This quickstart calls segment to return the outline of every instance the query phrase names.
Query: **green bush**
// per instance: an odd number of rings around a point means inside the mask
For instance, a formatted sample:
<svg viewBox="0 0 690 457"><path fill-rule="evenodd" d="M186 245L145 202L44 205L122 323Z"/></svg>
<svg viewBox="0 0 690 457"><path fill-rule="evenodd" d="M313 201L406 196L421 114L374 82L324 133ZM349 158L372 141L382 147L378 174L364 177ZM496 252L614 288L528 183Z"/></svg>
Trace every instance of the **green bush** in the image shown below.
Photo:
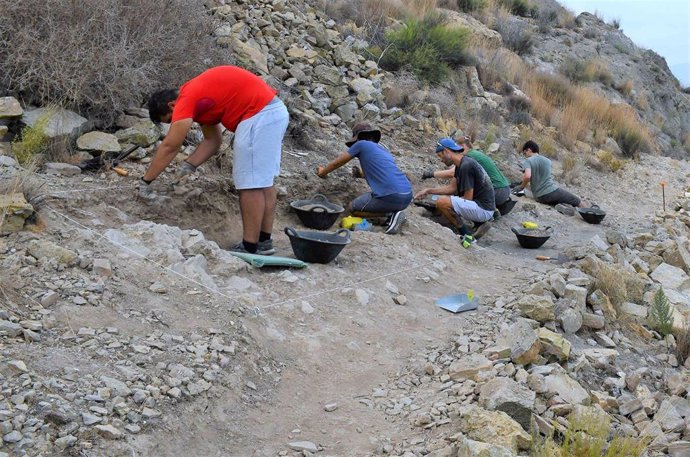
<svg viewBox="0 0 690 457"><path fill-rule="evenodd" d="M50 116L50 114L46 114L37 120L33 126L27 126L22 129L20 137L15 138L12 144L12 150L18 162L22 165L29 165L36 155L47 149L49 143L49 139L45 132Z"/></svg>
<svg viewBox="0 0 690 457"><path fill-rule="evenodd" d="M534 15L536 11L536 7L532 3L527 0L501 0L501 2L512 14L523 17L526 17Z"/></svg>
<svg viewBox="0 0 690 457"><path fill-rule="evenodd" d="M457 6L460 11L469 12L475 11L483 9L486 5L486 0L457 0Z"/></svg>
<svg viewBox="0 0 690 457"><path fill-rule="evenodd" d="M651 323L654 329L664 336L666 336L672 333L674 320L673 315L673 309L662 288L660 287L656 293L652 304L650 308L649 317Z"/></svg>
<svg viewBox="0 0 690 457"><path fill-rule="evenodd" d="M614 127L613 132L613 137L616 141L625 157L636 157L642 152L649 152L651 147L647 139L643 133L631 126L626 126L624 127Z"/></svg>
<svg viewBox="0 0 690 457"><path fill-rule="evenodd" d="M598 81L608 86L613 83L613 77L607 68L600 62L592 59L586 60L582 60L575 58L568 58L560 65L560 72L574 82L589 82Z"/></svg>
<svg viewBox="0 0 690 457"><path fill-rule="evenodd" d="M382 50L372 50L373 54L379 53L381 67L390 71L408 69L421 79L432 84L438 84L448 75L451 69L464 64L473 63L473 59L466 51L469 33L465 28L451 28L443 25L438 17L428 16L422 20L410 19L406 21L404 26L397 30L391 31L386 34L386 43Z"/></svg>

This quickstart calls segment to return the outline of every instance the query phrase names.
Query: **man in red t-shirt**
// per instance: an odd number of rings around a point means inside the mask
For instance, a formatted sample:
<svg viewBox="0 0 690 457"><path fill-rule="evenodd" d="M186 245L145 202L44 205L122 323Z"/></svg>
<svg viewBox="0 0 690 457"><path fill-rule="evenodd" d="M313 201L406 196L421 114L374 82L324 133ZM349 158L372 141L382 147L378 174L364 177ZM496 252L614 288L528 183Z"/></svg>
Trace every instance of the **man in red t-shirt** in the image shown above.
<svg viewBox="0 0 690 457"><path fill-rule="evenodd" d="M282 141L289 122L289 116L286 107L276 96L276 91L257 76L243 69L232 66L220 66L209 69L184 84L179 90L167 89L153 93L148 104L150 117L153 122L171 123L169 131L157 150L150 165L139 186L139 195L148 199L154 195L149 184L160 175L176 156L193 122L200 123L204 138L193 153L182 163L181 173L190 173L218 151L222 140L222 126L235 133L234 140L233 179L240 196L240 208L243 224L243 240L231 249L235 251L269 255L274 253L271 236L276 202L276 193L273 181L280 171Z"/></svg>

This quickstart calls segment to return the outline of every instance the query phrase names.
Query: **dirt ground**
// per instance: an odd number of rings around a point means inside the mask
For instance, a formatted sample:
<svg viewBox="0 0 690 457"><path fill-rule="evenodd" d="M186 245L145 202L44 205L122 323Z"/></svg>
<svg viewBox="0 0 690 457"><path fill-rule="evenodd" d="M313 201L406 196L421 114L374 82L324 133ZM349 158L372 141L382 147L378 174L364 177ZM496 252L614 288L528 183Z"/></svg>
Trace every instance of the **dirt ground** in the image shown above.
<svg viewBox="0 0 690 457"><path fill-rule="evenodd" d="M313 441L325 449L319 455L342 456L378 455L383 444L404 439L409 428L359 401L397 372L415 365L428 348L444 344L455 334L480 326L494 326L496 315L489 312L496 297L510 297L534 276L558 266L534 259L536 254L556 256L568 247L586 244L595 235L603 236L608 228L636 232L648 230L651 217L661 206L660 180L667 181L667 202L688 184L689 165L670 159L646 156L615 175L584 171L579 186L570 188L608 211L602 225L588 225L578 216L568 217L540 204L526 211L535 201L522 197L512 213L494 223L487 236L470 249L463 249L449 230L431 221L423 208L409 207L409 223L400 235L388 236L380 232L354 232L353 241L331 265L311 265L304 270L250 269L236 275L251 281L245 290L220 295L198 287L150 263L130 255L99 237L104 231L144 219L185 229L196 229L226 249L242 232L237 213L237 197L219 176L203 176L187 184L190 191L179 195L165 190L166 178L155 184L168 196L154 205L134 199L133 178L104 177L87 183L80 177L55 179L37 191L54 195L39 206L47 235L74 249L87 247L99 256L111 258L116 276L107 284L113 295L108 306L61 306L57 325L73 328L114 326L134 338L146 338L155 332L203 334L213 327L229 331L242 342L242 356L236 359L237 369L204 397L171 405L159 421L117 446L101 448L92 455L141 455L276 456L292 441ZM279 203L275 241L279 255L292 255L288 239L281 231L284 226L300 227L297 217L288 211L288 201L321 192L342 205L367 187L351 183L345 170L324 181L304 171L325 158L287 155L285 171L277 184L287 191ZM22 348L45 362L40 370L51 373L75 363L85 372L105 371L113 361L84 358L78 348L61 347L58 343L43 349ZM527 219L554 228L554 235L539 251L521 250L509 228ZM472 289L483 304L476 312L454 315L434 306L435 298ZM163 295L147 291L153 282L163 283L169 292ZM393 297L402 294L408 299L405 305L395 304ZM64 192L111 186L124 188L75 192ZM335 411L324 411L325 404L337 403ZM409 170L418 174L417 163ZM240 305L244 313L232 312Z"/></svg>

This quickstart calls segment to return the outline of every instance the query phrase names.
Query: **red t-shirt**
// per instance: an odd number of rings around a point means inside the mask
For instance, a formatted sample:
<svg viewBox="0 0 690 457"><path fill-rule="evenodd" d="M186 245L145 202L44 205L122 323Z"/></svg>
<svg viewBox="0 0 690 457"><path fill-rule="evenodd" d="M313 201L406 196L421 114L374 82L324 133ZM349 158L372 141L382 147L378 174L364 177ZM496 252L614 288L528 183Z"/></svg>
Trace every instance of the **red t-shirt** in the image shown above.
<svg viewBox="0 0 690 457"><path fill-rule="evenodd" d="M263 109L275 96L277 92L256 75L239 67L231 66L219 66L210 69L185 83L180 89L172 115L172 122L190 118L201 125L214 125L220 123L234 133L240 122L251 117Z"/></svg>

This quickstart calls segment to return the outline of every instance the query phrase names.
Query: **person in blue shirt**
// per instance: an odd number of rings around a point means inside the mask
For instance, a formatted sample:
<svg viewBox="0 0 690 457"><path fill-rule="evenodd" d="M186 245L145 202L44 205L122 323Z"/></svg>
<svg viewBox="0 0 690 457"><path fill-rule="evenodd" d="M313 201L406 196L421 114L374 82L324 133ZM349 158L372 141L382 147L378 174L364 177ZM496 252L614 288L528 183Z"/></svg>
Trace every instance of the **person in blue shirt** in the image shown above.
<svg viewBox="0 0 690 457"><path fill-rule="evenodd" d="M355 177L364 177L372 191L361 195L351 202L348 209L352 215L360 217L388 217L386 234L397 234L407 219L404 211L413 199L413 192L411 183L396 164L391 153L379 143L382 133L367 123L361 123L354 126L353 131L353 137L345 143L349 148L347 152L341 154L327 165L318 167L316 174L322 178L326 178L328 174L346 164L352 159L358 158L362 170L355 168Z"/></svg>

